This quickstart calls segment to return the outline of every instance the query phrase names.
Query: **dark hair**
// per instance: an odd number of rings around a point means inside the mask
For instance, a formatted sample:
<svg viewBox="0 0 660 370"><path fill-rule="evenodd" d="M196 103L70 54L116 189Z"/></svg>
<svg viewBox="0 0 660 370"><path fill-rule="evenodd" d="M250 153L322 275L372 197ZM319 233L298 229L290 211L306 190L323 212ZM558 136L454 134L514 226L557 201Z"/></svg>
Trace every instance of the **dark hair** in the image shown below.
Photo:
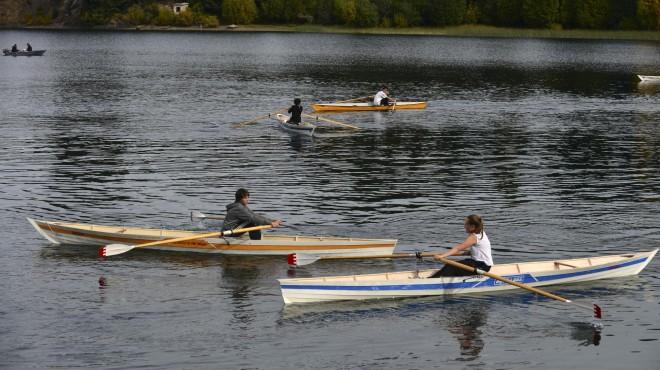
<svg viewBox="0 0 660 370"><path fill-rule="evenodd" d="M294 99L294 104L299 105L301 103L301 99L297 98Z"/></svg>
<svg viewBox="0 0 660 370"><path fill-rule="evenodd" d="M381 90L388 90L388 87L384 85L381 87Z"/></svg>
<svg viewBox="0 0 660 370"><path fill-rule="evenodd" d="M475 227L475 234L477 233L481 233L481 237L483 238L484 226L483 220L480 215L473 214L466 217L466 222L470 225L474 227Z"/></svg>
<svg viewBox="0 0 660 370"><path fill-rule="evenodd" d="M244 189L245 188L241 188L237 190L235 194L235 201L237 202L241 200L245 197L250 195L248 190Z"/></svg>

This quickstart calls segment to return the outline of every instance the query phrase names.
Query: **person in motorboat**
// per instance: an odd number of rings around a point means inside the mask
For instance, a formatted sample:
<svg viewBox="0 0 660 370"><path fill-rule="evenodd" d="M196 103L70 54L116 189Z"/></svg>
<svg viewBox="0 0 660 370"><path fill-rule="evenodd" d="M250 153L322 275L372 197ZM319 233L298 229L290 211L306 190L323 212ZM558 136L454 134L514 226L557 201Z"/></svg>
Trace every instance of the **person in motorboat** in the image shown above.
<svg viewBox="0 0 660 370"><path fill-rule="evenodd" d="M389 91L387 87L383 86L379 92L374 96L373 105L376 106L385 106L392 105L394 101L391 101L391 97L389 95Z"/></svg>
<svg viewBox="0 0 660 370"><path fill-rule="evenodd" d="M18 49L16 44L15 43L12 47L11 52L18 52Z"/></svg>
<svg viewBox="0 0 660 370"><path fill-rule="evenodd" d="M291 115L291 116L287 122L288 123L300 125L301 123L301 116L303 109L301 105L301 99L295 97L294 101L294 105L293 105L288 109L288 113L292 114Z"/></svg>
<svg viewBox="0 0 660 370"><path fill-rule="evenodd" d="M243 188L239 188L235 194L235 202L226 206L227 212L222 228L222 231L233 230L239 228L251 227L265 225L270 225L274 228L278 227L282 224L282 220L273 220L264 216L258 215L248 208L250 195L249 191ZM255 240L261 240L261 231L259 230L249 232L250 239ZM235 237L240 237L243 233L231 235Z"/></svg>
<svg viewBox="0 0 660 370"><path fill-rule="evenodd" d="M32 47L28 41L27 46L26 50L29 51L27 52L32 51Z"/></svg>
<svg viewBox="0 0 660 370"><path fill-rule="evenodd" d="M483 219L478 215L473 214L465 218L464 225L464 229L469 235L463 242L454 246L446 252L433 256L437 260L451 256L467 254L471 257L457 262L486 271L489 271L493 263L491 252L491 244L484 230L484 226ZM432 278L439 277L477 275L475 272L471 272L449 265L445 265L442 269L430 276Z"/></svg>

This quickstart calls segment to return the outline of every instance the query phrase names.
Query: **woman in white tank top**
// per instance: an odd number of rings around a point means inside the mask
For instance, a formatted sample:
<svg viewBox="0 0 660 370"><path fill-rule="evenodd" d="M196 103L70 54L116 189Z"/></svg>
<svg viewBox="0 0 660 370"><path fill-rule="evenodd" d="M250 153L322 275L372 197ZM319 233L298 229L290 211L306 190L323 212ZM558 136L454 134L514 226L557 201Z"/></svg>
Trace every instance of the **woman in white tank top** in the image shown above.
<svg viewBox="0 0 660 370"><path fill-rule="evenodd" d="M472 257L458 262L463 264L483 270L489 271L493 263L491 252L491 244L485 232L482 218L477 215L471 215L465 218L464 226L465 230L469 235L463 242L454 246L446 252L433 256L437 261L438 259L456 255L468 254ZM448 265L445 265L442 269L430 276L431 278L447 276L460 276L475 275L476 273L468 271Z"/></svg>

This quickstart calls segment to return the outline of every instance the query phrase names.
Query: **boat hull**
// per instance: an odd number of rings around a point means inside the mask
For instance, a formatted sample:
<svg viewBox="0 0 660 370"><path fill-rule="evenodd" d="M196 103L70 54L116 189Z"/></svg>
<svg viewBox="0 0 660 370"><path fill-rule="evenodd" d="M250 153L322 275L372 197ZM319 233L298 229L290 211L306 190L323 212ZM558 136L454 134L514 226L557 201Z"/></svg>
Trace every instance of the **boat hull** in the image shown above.
<svg viewBox="0 0 660 370"><path fill-rule="evenodd" d="M427 103L425 102L397 102L395 106L376 106L369 103L337 103L317 104L313 104L312 107L315 112L341 112L364 111L386 111L395 110L418 109L426 109Z"/></svg>
<svg viewBox="0 0 660 370"><path fill-rule="evenodd" d="M319 278L284 279L279 280L283 298L285 304L295 304L347 300L358 300L445 295L488 293L519 288L485 276L474 276L427 278L437 270L409 271L378 274L339 276ZM503 276L511 280L533 286L539 286L574 283L602 279L635 275L645 268L659 250L629 254L555 261L546 261L499 265L493 266L490 272Z"/></svg>
<svg viewBox="0 0 660 370"><path fill-rule="evenodd" d="M637 75L640 80L640 82L651 83L660 83L660 76L646 75Z"/></svg>
<svg viewBox="0 0 660 370"><path fill-rule="evenodd" d="M261 240L251 240L246 236L238 238L212 238L198 239L170 244L142 248L145 249L186 252L244 255L287 255L291 253L312 253L321 255L344 256L369 256L383 254L392 254L398 240L390 239L374 239L313 236L297 236L275 235L264 233ZM35 220L28 218L28 220L41 235L54 244L81 245L98 247L114 243L136 245L161 240L195 235L200 232L192 231L170 230L99 225L76 223L44 221Z"/></svg>
<svg viewBox="0 0 660 370"><path fill-rule="evenodd" d="M282 114L276 114L275 119L278 123L278 127L283 130L290 133L301 135L309 136L313 136L317 126L307 122L301 122L301 124L291 124L287 123L289 116Z"/></svg>
<svg viewBox="0 0 660 370"><path fill-rule="evenodd" d="M21 50L14 52L8 49L3 49L3 52L4 56L41 56L47 51L45 50L35 50L31 51Z"/></svg>

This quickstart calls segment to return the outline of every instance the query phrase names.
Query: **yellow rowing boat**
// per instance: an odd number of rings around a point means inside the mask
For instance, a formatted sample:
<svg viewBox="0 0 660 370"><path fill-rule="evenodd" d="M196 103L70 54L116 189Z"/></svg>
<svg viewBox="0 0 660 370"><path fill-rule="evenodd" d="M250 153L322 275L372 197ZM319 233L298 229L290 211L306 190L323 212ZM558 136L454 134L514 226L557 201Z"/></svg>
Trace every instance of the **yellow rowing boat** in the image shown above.
<svg viewBox="0 0 660 370"><path fill-rule="evenodd" d="M364 111L384 111L393 110L416 109L424 109L428 106L426 102L398 102L394 105L385 106L375 105L371 103L363 103L347 102L345 103L329 103L313 104L312 107L315 112L341 112Z"/></svg>

